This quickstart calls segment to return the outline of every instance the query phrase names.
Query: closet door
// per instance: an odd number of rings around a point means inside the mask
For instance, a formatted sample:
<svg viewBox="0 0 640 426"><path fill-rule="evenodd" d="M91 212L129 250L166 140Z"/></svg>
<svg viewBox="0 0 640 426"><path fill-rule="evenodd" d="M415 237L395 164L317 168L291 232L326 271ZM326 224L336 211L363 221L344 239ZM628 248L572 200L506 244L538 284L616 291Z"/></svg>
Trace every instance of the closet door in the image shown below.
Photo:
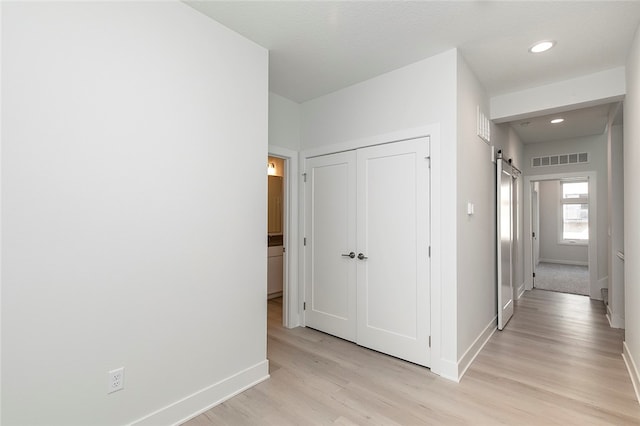
<svg viewBox="0 0 640 426"><path fill-rule="evenodd" d="M307 181L305 185L305 235L306 239L305 256L305 325L351 341L356 340L356 203L356 151L351 151L308 159L306 163Z"/></svg>
<svg viewBox="0 0 640 426"><path fill-rule="evenodd" d="M429 335L430 331L429 232L429 151L428 138L394 143L362 149L357 151L357 197L358 201L357 238L357 343L364 346L425 366L430 365Z"/></svg>

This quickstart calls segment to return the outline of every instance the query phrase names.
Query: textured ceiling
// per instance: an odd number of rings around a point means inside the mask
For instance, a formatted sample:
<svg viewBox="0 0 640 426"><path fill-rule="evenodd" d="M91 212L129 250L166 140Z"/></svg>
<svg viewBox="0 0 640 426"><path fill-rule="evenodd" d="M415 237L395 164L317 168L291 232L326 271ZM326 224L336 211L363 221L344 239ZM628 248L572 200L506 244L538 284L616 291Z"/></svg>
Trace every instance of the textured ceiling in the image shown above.
<svg viewBox="0 0 640 426"><path fill-rule="evenodd" d="M491 96L529 88L624 65L631 42L640 22L640 1L468 1L184 1L189 5L269 50L270 91L297 102L304 102L456 47L461 53ZM595 112L587 108L582 119L577 113L568 118L562 126L550 126L547 119L530 119L530 128L514 126L525 143L556 140L604 131L605 123L593 116ZM556 39L557 45L546 53L535 55L528 53L528 48L535 42L544 39Z"/></svg>

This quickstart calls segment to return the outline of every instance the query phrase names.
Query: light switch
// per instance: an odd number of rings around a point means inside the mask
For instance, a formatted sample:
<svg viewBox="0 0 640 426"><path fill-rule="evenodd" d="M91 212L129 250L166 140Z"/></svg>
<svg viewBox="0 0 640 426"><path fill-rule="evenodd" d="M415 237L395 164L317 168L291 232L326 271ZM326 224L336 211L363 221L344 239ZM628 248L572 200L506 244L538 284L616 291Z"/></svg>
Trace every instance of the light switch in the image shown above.
<svg viewBox="0 0 640 426"><path fill-rule="evenodd" d="M469 215L473 215L474 213L474 204L470 202L468 202L467 207L467 214Z"/></svg>

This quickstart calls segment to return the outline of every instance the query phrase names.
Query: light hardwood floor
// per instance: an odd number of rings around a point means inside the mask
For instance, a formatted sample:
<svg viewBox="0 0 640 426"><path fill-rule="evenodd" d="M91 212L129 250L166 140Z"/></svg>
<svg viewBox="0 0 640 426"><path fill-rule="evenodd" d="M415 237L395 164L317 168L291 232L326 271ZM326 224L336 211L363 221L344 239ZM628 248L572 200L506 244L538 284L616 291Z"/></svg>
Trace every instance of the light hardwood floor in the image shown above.
<svg viewBox="0 0 640 426"><path fill-rule="evenodd" d="M515 315L504 331L495 333L469 369L459 384L440 378L426 369L367 349L311 329L303 328L288 330L281 326L281 299L269 301L268 336L268 356L271 368L271 378L186 423L187 426L222 425L457 425L462 424L485 425L640 425L640 408L621 356L623 331L609 328L602 302L590 301L588 297L533 289L517 302Z"/></svg>

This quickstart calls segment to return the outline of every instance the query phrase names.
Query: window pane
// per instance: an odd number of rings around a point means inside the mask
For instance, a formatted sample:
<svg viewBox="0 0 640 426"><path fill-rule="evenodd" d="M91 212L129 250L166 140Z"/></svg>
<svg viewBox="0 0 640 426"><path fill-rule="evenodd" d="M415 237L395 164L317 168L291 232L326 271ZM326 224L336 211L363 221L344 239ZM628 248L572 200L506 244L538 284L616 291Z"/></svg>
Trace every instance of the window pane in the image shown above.
<svg viewBox="0 0 640 426"><path fill-rule="evenodd" d="M588 204L563 204L563 239L568 240L588 240Z"/></svg>
<svg viewBox="0 0 640 426"><path fill-rule="evenodd" d="M588 182L573 182L569 183L567 182L563 182L562 185L563 199L580 198L586 198L588 195Z"/></svg>

